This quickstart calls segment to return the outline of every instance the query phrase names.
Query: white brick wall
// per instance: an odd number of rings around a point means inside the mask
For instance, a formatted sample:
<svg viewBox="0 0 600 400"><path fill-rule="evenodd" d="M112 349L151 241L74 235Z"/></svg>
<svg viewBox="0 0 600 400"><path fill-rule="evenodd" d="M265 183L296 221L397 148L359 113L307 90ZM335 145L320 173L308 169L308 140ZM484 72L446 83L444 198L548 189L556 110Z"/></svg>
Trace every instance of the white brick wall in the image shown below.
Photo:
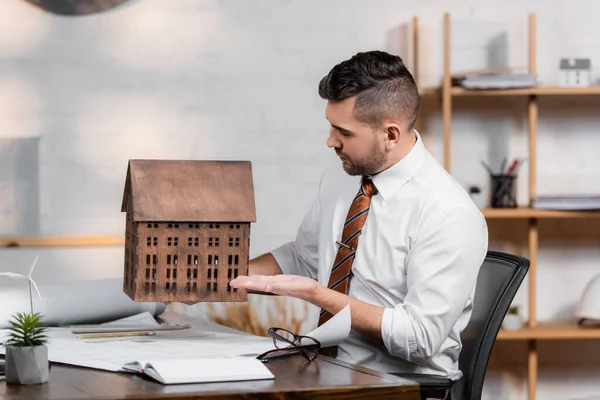
<svg viewBox="0 0 600 400"><path fill-rule="evenodd" d="M541 83L556 84L558 59L564 56L586 56L592 59L594 82L600 77L600 50L595 16L600 9L597 1L520 0L492 1L322 0L318 1L150 0L132 1L106 14L81 18L59 18L40 11L22 1L0 0L0 139L39 138L39 164L27 162L24 172L0 174L4 200L28 191L14 176L39 177L39 199L25 203L24 222L6 213L15 207L7 200L0 202L0 227L3 234L31 225L31 216L39 214L39 231L30 234L120 234L124 229L120 206L127 159L135 157L245 159L253 161L258 220L252 229L252 256L257 255L292 237L315 190L321 168L332 155L325 145L328 129L324 115L324 104L317 94L317 82L336 63L361 50L380 49L410 55L400 34L414 14L421 18L420 74L423 86L438 84L442 70L442 15L445 10L453 15L453 68L478 67L487 60L479 48L491 39L509 44L506 58L513 67L526 67L527 12L538 13L538 69ZM597 127L599 99L543 99L540 109L538 187L541 194L559 191L600 192ZM526 156L527 148L525 102L491 98L479 104L465 100L454 104L452 171L463 184L484 183L486 176L478 161L482 157L497 166L502 156ZM550 222L539 260L538 314L541 319L570 316L586 281L600 270L598 266L597 233L583 241L563 241L556 231L579 233L577 224L564 220L556 226ZM120 276L120 249L68 250L40 250L39 277L40 282ZM539 399L580 398L600 388L588 370L600 371L587 354L598 353L598 343L591 341L578 353L572 343L556 344L556 348L571 348L567 356L592 366L561 372L556 382L556 369L541 369ZM486 398L525 398L524 375L509 371L503 375L492 373L486 385ZM432 152L441 160L441 125L439 109L427 114L426 142ZM2 263L14 270L26 268L35 250L1 251ZM527 181L519 180L519 202L527 202ZM543 346L542 362L553 357L555 346ZM515 235L525 237L523 225L508 225L503 230L520 229ZM526 299L526 284L517 300Z"/></svg>

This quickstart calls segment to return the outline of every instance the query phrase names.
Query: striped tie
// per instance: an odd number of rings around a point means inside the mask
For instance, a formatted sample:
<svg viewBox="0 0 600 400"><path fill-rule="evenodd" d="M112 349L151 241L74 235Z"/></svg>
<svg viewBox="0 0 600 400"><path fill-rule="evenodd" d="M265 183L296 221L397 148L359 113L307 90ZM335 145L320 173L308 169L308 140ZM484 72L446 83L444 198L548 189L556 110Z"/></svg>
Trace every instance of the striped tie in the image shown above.
<svg viewBox="0 0 600 400"><path fill-rule="evenodd" d="M369 178L363 177L361 186L349 209L342 233L342 237L341 242L338 242L338 250L331 273L328 285L328 288L347 294L349 282L352 274L351 270L360 234L368 215L372 196L377 193L377 189ZM319 326L328 321L333 315L325 310L321 310L318 325Z"/></svg>

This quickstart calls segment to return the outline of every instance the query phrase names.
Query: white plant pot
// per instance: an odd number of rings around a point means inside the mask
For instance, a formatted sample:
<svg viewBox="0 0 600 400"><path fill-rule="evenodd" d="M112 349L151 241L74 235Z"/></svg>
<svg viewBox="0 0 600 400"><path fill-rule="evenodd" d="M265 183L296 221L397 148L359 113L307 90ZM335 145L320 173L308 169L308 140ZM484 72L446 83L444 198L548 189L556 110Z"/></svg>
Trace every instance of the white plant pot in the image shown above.
<svg viewBox="0 0 600 400"><path fill-rule="evenodd" d="M5 379L7 384L18 384L22 385L39 384L47 382L49 378L49 373L48 350L46 345L31 347L24 347L6 346L6 374Z"/></svg>
<svg viewBox="0 0 600 400"><path fill-rule="evenodd" d="M486 206L486 199L483 194L484 193L470 193L470 196L475 204L479 209L484 209Z"/></svg>
<svg viewBox="0 0 600 400"><path fill-rule="evenodd" d="M524 322L522 319L519 315L511 314L507 314L504 319L502 324L502 328L506 330L517 330L522 328L524 324Z"/></svg>

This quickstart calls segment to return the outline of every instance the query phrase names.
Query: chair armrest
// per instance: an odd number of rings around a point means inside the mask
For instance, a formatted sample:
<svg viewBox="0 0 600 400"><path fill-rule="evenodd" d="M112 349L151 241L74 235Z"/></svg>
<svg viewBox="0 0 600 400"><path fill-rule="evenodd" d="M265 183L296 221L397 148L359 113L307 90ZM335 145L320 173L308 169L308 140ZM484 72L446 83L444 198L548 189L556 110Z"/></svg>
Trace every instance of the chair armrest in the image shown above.
<svg viewBox="0 0 600 400"><path fill-rule="evenodd" d="M443 391L450 390L455 382L449 378L441 376L428 374L408 373L394 373L390 374L414 381L418 383L422 391Z"/></svg>

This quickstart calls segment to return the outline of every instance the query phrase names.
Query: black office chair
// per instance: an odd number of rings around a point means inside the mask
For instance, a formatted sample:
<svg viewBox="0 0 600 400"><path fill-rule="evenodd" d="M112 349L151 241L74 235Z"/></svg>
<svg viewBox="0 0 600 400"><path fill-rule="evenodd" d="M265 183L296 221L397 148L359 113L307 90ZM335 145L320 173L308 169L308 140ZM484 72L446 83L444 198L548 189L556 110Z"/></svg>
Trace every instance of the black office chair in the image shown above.
<svg viewBox="0 0 600 400"><path fill-rule="evenodd" d="M474 299L474 306L471 318L466 328L461 334L462 348L459 358L459 366L464 376L455 382L447 378L422 374L394 374L418 382L421 388L421 399L480 400L481 396L484 380L490 356L503 320L507 313L514 297L529 269L530 261L526 258L495 251L488 251L478 276Z"/></svg>

